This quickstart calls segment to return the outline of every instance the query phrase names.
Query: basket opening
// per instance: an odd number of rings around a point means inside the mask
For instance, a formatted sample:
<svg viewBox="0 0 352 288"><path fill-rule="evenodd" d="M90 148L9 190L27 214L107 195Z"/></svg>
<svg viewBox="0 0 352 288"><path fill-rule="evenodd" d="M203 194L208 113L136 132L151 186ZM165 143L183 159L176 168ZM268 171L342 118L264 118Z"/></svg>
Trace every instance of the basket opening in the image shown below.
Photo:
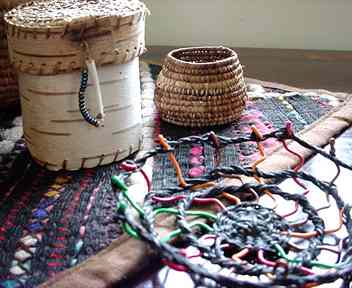
<svg viewBox="0 0 352 288"><path fill-rule="evenodd" d="M230 57L233 57L235 53L231 50L227 48L221 47L211 47L207 48L196 48L182 49L174 51L171 55L174 58L185 62L194 63L209 63L224 60Z"/></svg>

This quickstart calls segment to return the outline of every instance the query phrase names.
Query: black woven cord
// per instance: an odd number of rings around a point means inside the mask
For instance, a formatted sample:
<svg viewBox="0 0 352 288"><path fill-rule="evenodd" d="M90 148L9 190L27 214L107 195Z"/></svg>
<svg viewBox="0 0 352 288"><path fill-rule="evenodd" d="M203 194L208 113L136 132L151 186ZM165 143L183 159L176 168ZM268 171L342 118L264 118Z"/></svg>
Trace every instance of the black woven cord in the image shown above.
<svg viewBox="0 0 352 288"><path fill-rule="evenodd" d="M80 88L79 93L79 107L81 114L86 121L87 122L93 126L98 127L100 126L100 122L94 117L90 114L87 108L86 104L86 100L85 93L88 83L88 70L84 68L81 72Z"/></svg>
<svg viewBox="0 0 352 288"><path fill-rule="evenodd" d="M251 167L233 166L216 167L201 177L186 180L186 187L170 186L148 193L142 206L144 213L137 221L129 209L119 209L117 215L118 220L126 223L138 233L139 237L157 251L162 258L185 267L197 287L302 287L310 283L321 284L335 282L338 278L343 280L342 287L350 287L352 270L352 231L351 206L347 205L340 196L335 183L336 177L329 182L320 180L308 173L285 170L268 173ZM288 193L281 190L278 184L287 179L293 178L302 180L315 186L333 201L342 214L347 237L343 240L336 238L336 244L342 243L342 256L336 269L308 276L303 272L302 267L311 268L320 254L320 246L325 244L325 225L317 210L304 195ZM207 234L201 228L191 229L186 212L193 208L192 202L197 198L208 198L219 197L225 192L242 199L240 204L228 206L217 214L217 221L207 223L214 230L210 233L216 237L213 245L205 245L199 236ZM182 242L182 247L194 246L198 249L208 264L195 264L181 253L179 248L161 241L155 228L156 218L156 208L172 207L177 209L175 228L181 231L179 238ZM273 210L255 203L248 192L251 190L261 196L269 192L291 202L296 202L301 212L307 219L308 227L296 228ZM336 158L335 153L327 153L320 148L309 144L290 132L284 128L262 136L261 141L271 138L282 140L290 139L332 161L339 170L343 167L351 171L351 166ZM185 144L206 144L216 148L211 133L200 136L192 136L169 142L171 148L167 152L158 146L134 162L139 170L148 158L174 151L179 146ZM306 249L295 251L295 258L300 264L282 262L276 248L278 244L287 253L292 250L290 233L315 231L315 236L305 239ZM268 184L256 183L248 183L235 186L223 184L222 179L229 176L257 176L265 179ZM217 136L221 147L252 141L258 141L256 135L252 134L241 138L232 138ZM250 254L241 262L233 260L223 249L225 244L236 253L245 248L250 248ZM183 198L174 203L160 203L153 200L155 196L161 197L178 196ZM266 258L278 264L274 267L261 263L257 259L257 252L265 253ZM194 185L207 183L211 181L217 184L207 189L191 190ZM118 193L118 202L128 204L122 193ZM256 279L269 273L273 276L262 282ZM240 279L238 275L254 276L253 281ZM123 172L120 177L125 180L134 172ZM218 272L214 271L214 267L219 267ZM208 265L212 265L212 269L207 269Z"/></svg>

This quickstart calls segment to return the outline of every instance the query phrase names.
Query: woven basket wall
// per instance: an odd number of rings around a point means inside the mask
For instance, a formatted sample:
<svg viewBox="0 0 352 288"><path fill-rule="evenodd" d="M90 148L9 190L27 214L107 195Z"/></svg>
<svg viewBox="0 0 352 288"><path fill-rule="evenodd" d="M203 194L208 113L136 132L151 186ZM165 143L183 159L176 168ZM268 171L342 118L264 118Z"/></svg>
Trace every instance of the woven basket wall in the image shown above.
<svg viewBox="0 0 352 288"><path fill-rule="evenodd" d="M18 71L24 127L24 136L30 152L37 162L51 170L90 168L120 160L137 151L141 144L141 109L139 67L139 55L144 52L144 30L146 11L145 5L137 0L47 0L42 2L32 2L22 5L6 14L7 33L9 44L10 59ZM92 117L105 114L104 125L92 126L83 115L78 96L82 79L80 70L85 68L86 59L95 60L102 96L102 104L90 74L85 95L87 109ZM104 113L99 112L103 105Z"/></svg>
<svg viewBox="0 0 352 288"><path fill-rule="evenodd" d="M18 90L17 79L15 70L13 69L9 59L7 40L5 29L5 22L3 17L6 12L11 9L22 3L28 2L31 0L0 0L0 108L4 108L19 103Z"/></svg>
<svg viewBox="0 0 352 288"><path fill-rule="evenodd" d="M242 68L236 53L230 49L222 47L197 47L193 48L185 48L171 51L166 58L161 72L158 78L155 99L156 105L160 113L161 118L166 121L177 125L195 127L220 125L232 122L239 118L245 106L247 97Z"/></svg>

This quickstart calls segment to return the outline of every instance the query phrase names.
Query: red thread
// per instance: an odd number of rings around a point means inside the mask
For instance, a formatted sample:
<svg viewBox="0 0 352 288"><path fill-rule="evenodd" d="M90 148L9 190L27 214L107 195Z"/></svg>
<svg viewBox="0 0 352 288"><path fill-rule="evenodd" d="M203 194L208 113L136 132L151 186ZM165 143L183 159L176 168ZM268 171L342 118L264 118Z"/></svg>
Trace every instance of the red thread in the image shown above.
<svg viewBox="0 0 352 288"><path fill-rule="evenodd" d="M120 165L120 169L122 169L128 172L131 172L136 170L137 168L137 166L135 164L129 163L125 161L126 162L124 162Z"/></svg>
<svg viewBox="0 0 352 288"><path fill-rule="evenodd" d="M281 263L271 261L264 258L264 254L263 250L259 250L257 256L260 263L271 267L276 267ZM309 275L315 275L314 271L306 267L302 266L299 267L299 268L304 274ZM287 264L286 265L287 267Z"/></svg>
<svg viewBox="0 0 352 288"><path fill-rule="evenodd" d="M48 265L50 267L58 267L62 266L62 263L58 262L49 262Z"/></svg>
<svg viewBox="0 0 352 288"><path fill-rule="evenodd" d="M167 265L169 267L174 270L181 272L185 272L188 271L188 268L183 265L175 263L172 262L166 259L162 259L163 264ZM180 254L188 258L188 259L195 258L202 256L202 253L199 251L197 251L197 253L193 255L188 255L188 253L186 249L181 249L180 252Z"/></svg>
<svg viewBox="0 0 352 288"><path fill-rule="evenodd" d="M296 172L303 167L303 166L305 162L304 157L298 153L290 149L287 144L286 141L282 140L281 141L285 150L299 158L299 163L295 166L293 170ZM309 191L305 185L295 177L293 177L293 180L301 187L307 190L304 192L304 196L305 195L309 193Z"/></svg>
<svg viewBox="0 0 352 288"><path fill-rule="evenodd" d="M219 200L215 198L194 198L192 202L193 202L196 204L200 204L204 205L213 204L220 208L222 210L226 208L224 204ZM153 200L158 202L167 203L174 202L185 199L185 196L183 195L177 195L179 196L163 197L158 197L156 196L152 197Z"/></svg>
<svg viewBox="0 0 352 288"><path fill-rule="evenodd" d="M142 168L141 167L140 171L144 178L147 184L148 190L149 193L151 190L151 182L148 176Z"/></svg>
<svg viewBox="0 0 352 288"><path fill-rule="evenodd" d="M285 140L281 140L281 142L283 145L284 149L290 153L295 156L299 159L299 163L292 169L296 172L303 167L305 161L303 156L289 148ZM305 184L295 177L293 177L294 182L305 190L303 194L306 195L310 192L307 188ZM295 207L293 211L286 214L281 217L285 218L295 214L298 210L298 204L296 201Z"/></svg>
<svg viewBox="0 0 352 288"><path fill-rule="evenodd" d="M163 197L154 196L151 198L155 201L165 203L171 202L175 202L181 200L185 198L185 196L181 195L177 195L179 196Z"/></svg>
<svg viewBox="0 0 352 288"><path fill-rule="evenodd" d="M293 131L293 123L291 121L287 121L286 124L286 130L287 134L291 139L292 137L294 132Z"/></svg>
<svg viewBox="0 0 352 288"><path fill-rule="evenodd" d="M165 259L162 259L162 263L172 269L179 272L185 272L189 270L184 266L183 265L174 263Z"/></svg>
<svg viewBox="0 0 352 288"><path fill-rule="evenodd" d="M286 214L282 215L279 215L283 218L286 218L295 214L298 210L299 206L298 202L295 202L295 206L294 210Z"/></svg>
<svg viewBox="0 0 352 288"><path fill-rule="evenodd" d="M52 253L48 256L51 258L58 259L63 259L63 256L59 254L55 253Z"/></svg>
<svg viewBox="0 0 352 288"><path fill-rule="evenodd" d="M192 201L196 204L203 204L201 205L213 204L220 208L222 210L226 209L225 205L219 200L215 198L196 198Z"/></svg>

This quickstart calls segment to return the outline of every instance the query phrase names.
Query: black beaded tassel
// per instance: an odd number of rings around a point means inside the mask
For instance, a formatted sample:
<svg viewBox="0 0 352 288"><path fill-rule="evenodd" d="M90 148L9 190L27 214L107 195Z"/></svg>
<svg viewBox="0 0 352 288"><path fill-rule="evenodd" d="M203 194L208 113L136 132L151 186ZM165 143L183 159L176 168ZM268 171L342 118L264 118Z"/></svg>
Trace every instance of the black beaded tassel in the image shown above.
<svg viewBox="0 0 352 288"><path fill-rule="evenodd" d="M88 69L84 68L81 72L80 86L79 95L79 107L81 114L86 121L90 124L96 127L100 127L100 122L94 117L90 114L87 108L86 103L85 93L88 83Z"/></svg>

